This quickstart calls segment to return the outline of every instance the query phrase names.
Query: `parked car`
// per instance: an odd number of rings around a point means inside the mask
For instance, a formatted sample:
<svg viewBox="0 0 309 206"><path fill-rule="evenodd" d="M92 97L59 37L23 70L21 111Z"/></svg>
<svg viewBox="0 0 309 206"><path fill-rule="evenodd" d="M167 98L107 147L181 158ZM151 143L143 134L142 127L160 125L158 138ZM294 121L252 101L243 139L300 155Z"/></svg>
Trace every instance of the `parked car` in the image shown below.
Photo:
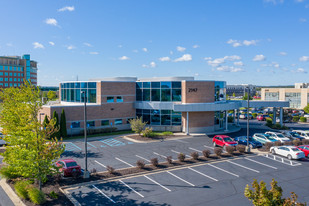
<svg viewBox="0 0 309 206"><path fill-rule="evenodd" d="M260 148L262 147L262 143L259 142L254 139L250 136L249 137L249 147L252 148ZM247 136L240 136L238 137L237 137L233 140L237 141L238 144L247 145Z"/></svg>
<svg viewBox="0 0 309 206"><path fill-rule="evenodd" d="M81 174L81 168L77 163L75 160L71 159L63 159L65 160L61 160L56 162L56 166L60 168L59 171L63 173L63 176L72 176L74 172L79 172L77 173Z"/></svg>
<svg viewBox="0 0 309 206"><path fill-rule="evenodd" d="M276 154L284 156L288 158L289 159L300 159L305 157L305 153L296 147L294 146L274 146L270 148L270 152L271 150L272 154Z"/></svg>
<svg viewBox="0 0 309 206"><path fill-rule="evenodd" d="M305 118L309 118L309 114L305 114L304 116Z"/></svg>
<svg viewBox="0 0 309 206"><path fill-rule="evenodd" d="M292 131L297 133L302 137L306 139L309 139L309 131L303 130L292 130Z"/></svg>
<svg viewBox="0 0 309 206"><path fill-rule="evenodd" d="M305 139L298 134L298 133L290 131L282 131L281 133L285 136L289 138L291 141L299 139L297 140L300 140Z"/></svg>
<svg viewBox="0 0 309 206"><path fill-rule="evenodd" d="M247 119L247 113L243 114L240 114L239 118L242 119ZM253 119L253 118L252 114L249 114L249 119Z"/></svg>
<svg viewBox="0 0 309 206"><path fill-rule="evenodd" d="M270 118L270 116L268 115L258 115L257 118L258 121L266 121L266 118Z"/></svg>
<svg viewBox="0 0 309 206"><path fill-rule="evenodd" d="M232 138L226 135L215 135L213 138L213 145L214 147L219 146L223 147L224 149L227 146L236 146L237 144L237 142L232 139Z"/></svg>
<svg viewBox="0 0 309 206"><path fill-rule="evenodd" d="M256 133L253 135L253 139L263 144L267 143L268 142L275 142L278 140L276 140L270 136L266 134L262 133Z"/></svg>
<svg viewBox="0 0 309 206"><path fill-rule="evenodd" d="M271 136L273 138L283 143L284 142L290 141L290 139L286 137L282 134L278 132L265 132L265 134L267 134Z"/></svg>
<svg viewBox="0 0 309 206"><path fill-rule="evenodd" d="M299 148L299 149L305 153L305 156L309 157L309 145L302 145L297 147Z"/></svg>
<svg viewBox="0 0 309 206"><path fill-rule="evenodd" d="M4 136L1 132L0 135L0 147L7 145L7 144L3 139Z"/></svg>

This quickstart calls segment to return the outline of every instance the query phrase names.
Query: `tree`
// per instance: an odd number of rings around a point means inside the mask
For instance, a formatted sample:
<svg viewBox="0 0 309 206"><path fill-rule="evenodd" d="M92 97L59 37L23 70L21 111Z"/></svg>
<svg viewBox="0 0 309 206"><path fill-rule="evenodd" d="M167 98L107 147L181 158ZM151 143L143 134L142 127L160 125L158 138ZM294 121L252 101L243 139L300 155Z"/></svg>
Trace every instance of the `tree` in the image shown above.
<svg viewBox="0 0 309 206"><path fill-rule="evenodd" d="M136 117L138 118L134 119L129 120L129 121L132 131L134 131L134 132L139 134L140 135L142 131L147 123L148 122L143 122L142 119L142 117Z"/></svg>
<svg viewBox="0 0 309 206"><path fill-rule="evenodd" d="M309 114L309 105L308 103L306 107L304 107L304 111L308 114Z"/></svg>
<svg viewBox="0 0 309 206"><path fill-rule="evenodd" d="M234 99L236 95L235 94L234 92L232 95Z"/></svg>
<svg viewBox="0 0 309 206"><path fill-rule="evenodd" d="M47 96L48 99L50 100L54 100L58 97L57 96L55 91L50 91L52 90L48 91Z"/></svg>
<svg viewBox="0 0 309 206"><path fill-rule="evenodd" d="M243 97L243 100L248 100L248 94L247 91ZM252 100L252 96L251 95L249 100Z"/></svg>
<svg viewBox="0 0 309 206"><path fill-rule="evenodd" d="M255 178L252 184L252 190L248 184L245 189L244 194L255 206L276 206L280 205L289 206L296 206L294 205L300 206L304 206L305 204L297 202L297 196L296 194L292 192L290 198L286 198L286 199L282 198L282 191L283 191L281 187L277 185L277 180L276 182L273 178L270 184L271 185L271 189L269 191L266 187L266 183L262 180L259 184Z"/></svg>
<svg viewBox="0 0 309 206"><path fill-rule="evenodd" d="M61 136L60 132L59 117L57 112L55 110L53 113L53 118L55 121L54 127L55 127L56 132L53 133L52 137L60 138Z"/></svg>
<svg viewBox="0 0 309 206"><path fill-rule="evenodd" d="M43 121L43 127L46 128L46 127L49 123L50 122L47 115L45 115L45 117Z"/></svg>
<svg viewBox="0 0 309 206"><path fill-rule="evenodd" d="M0 97L3 102L3 109L0 113L0 125L3 129L3 133L6 134L5 141L9 143L3 155L6 166L0 170L7 169L14 176L34 179L38 181L40 190L42 182L47 181L47 176L58 172L57 168L54 164L60 157L60 156L64 151L64 145L56 139L48 140L55 131L55 120L51 119L49 123L43 128L38 119L42 105L39 88L32 85L28 82L18 88L13 87L5 89L0 93Z"/></svg>
<svg viewBox="0 0 309 206"><path fill-rule="evenodd" d="M60 119L60 133L62 138L65 138L67 135L66 120L66 118L64 109L62 109L62 111Z"/></svg>

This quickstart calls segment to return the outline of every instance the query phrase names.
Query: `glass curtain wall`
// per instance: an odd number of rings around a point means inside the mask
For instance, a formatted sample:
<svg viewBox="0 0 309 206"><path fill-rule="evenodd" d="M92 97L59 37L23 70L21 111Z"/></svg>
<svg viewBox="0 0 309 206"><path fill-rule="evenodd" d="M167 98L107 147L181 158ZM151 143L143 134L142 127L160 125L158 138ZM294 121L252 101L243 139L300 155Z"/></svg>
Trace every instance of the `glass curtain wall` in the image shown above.
<svg viewBox="0 0 309 206"><path fill-rule="evenodd" d="M279 100L279 92L266 92L265 95L265 100L268 101Z"/></svg>
<svg viewBox="0 0 309 206"><path fill-rule="evenodd" d="M137 109L136 112L137 117L142 117L143 121L146 122L151 125L167 125L165 126L172 125L181 125L181 112L175 112L172 110L153 110L141 109Z"/></svg>
<svg viewBox="0 0 309 206"><path fill-rule="evenodd" d="M136 85L136 101L154 101L171 102L169 101L176 102L180 102L181 100L181 82L137 82Z"/></svg>
<svg viewBox="0 0 309 206"><path fill-rule="evenodd" d="M226 101L226 82L222 81L215 81L215 101Z"/></svg>
<svg viewBox="0 0 309 206"><path fill-rule="evenodd" d="M71 82L69 83L61 83L61 101L70 102L79 102L83 103L84 101L84 95L80 93L83 91L84 91L86 95L87 101L89 103L96 103L96 82Z"/></svg>
<svg viewBox="0 0 309 206"><path fill-rule="evenodd" d="M290 102L290 107L293 108L300 108L301 106L301 93L285 93L285 100Z"/></svg>

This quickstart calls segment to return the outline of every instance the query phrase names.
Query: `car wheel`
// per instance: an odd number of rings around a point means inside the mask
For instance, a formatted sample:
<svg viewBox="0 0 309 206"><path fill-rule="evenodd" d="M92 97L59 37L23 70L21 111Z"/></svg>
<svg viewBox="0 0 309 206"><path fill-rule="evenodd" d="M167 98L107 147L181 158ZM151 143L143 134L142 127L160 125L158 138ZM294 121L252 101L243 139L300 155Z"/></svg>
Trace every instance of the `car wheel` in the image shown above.
<svg viewBox="0 0 309 206"><path fill-rule="evenodd" d="M276 154L275 150L273 148L271 152L273 153L271 154Z"/></svg>
<svg viewBox="0 0 309 206"><path fill-rule="evenodd" d="M217 146L215 141L213 144L214 148L215 147Z"/></svg>
<svg viewBox="0 0 309 206"><path fill-rule="evenodd" d="M290 160L293 158L291 157L293 156L289 155L286 157Z"/></svg>

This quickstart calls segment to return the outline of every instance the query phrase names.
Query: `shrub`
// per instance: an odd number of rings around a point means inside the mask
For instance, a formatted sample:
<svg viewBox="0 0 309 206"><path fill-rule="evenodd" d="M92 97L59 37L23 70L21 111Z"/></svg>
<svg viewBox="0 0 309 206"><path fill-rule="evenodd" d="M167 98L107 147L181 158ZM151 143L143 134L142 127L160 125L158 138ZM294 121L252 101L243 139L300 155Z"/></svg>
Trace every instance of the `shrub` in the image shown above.
<svg viewBox="0 0 309 206"><path fill-rule="evenodd" d="M234 119L233 116L228 116L228 123L233 123Z"/></svg>
<svg viewBox="0 0 309 206"><path fill-rule="evenodd" d="M287 141L282 144L286 145L290 146L288 145L293 145L293 142L291 141Z"/></svg>
<svg viewBox="0 0 309 206"><path fill-rule="evenodd" d="M279 141L275 141L274 144L276 146L282 146L282 143Z"/></svg>
<svg viewBox="0 0 309 206"><path fill-rule="evenodd" d="M150 161L153 166L158 167L159 164L158 159L159 158L152 158Z"/></svg>
<svg viewBox="0 0 309 206"><path fill-rule="evenodd" d="M17 194L17 195L23 199L28 199L28 193L29 185L30 185L29 181L21 180L19 181L17 181L14 185L15 190Z"/></svg>
<svg viewBox="0 0 309 206"><path fill-rule="evenodd" d="M269 118L267 118L266 121L266 126L271 127L273 124L271 119Z"/></svg>
<svg viewBox="0 0 309 206"><path fill-rule="evenodd" d="M273 118L273 114L269 114L270 117Z"/></svg>
<svg viewBox="0 0 309 206"><path fill-rule="evenodd" d="M265 145L266 150L268 150L268 152L273 145L274 147L274 143L272 142L266 142Z"/></svg>
<svg viewBox="0 0 309 206"><path fill-rule="evenodd" d="M184 162L185 158L185 154L181 153L178 154L178 159L180 162Z"/></svg>
<svg viewBox="0 0 309 206"><path fill-rule="evenodd" d="M274 129L281 129L281 127L280 123L277 123L271 127Z"/></svg>
<svg viewBox="0 0 309 206"><path fill-rule="evenodd" d="M189 155L191 155L192 159L196 160L200 157L199 156L198 152L193 152Z"/></svg>
<svg viewBox="0 0 309 206"><path fill-rule="evenodd" d="M203 150L202 152L204 157L207 158L209 158L211 153L210 150Z"/></svg>
<svg viewBox="0 0 309 206"><path fill-rule="evenodd" d="M308 145L309 143L309 139L303 139L302 142L303 145Z"/></svg>
<svg viewBox="0 0 309 206"><path fill-rule="evenodd" d="M56 192L52 191L47 195L52 199L58 199L58 194Z"/></svg>
<svg viewBox="0 0 309 206"><path fill-rule="evenodd" d="M7 179L14 179L18 177L19 176L15 174L13 169L11 168L13 167L6 166L4 168L3 166L0 170L0 176Z"/></svg>
<svg viewBox="0 0 309 206"><path fill-rule="evenodd" d="M108 165L106 168L109 174L114 174L115 173L115 169L112 167Z"/></svg>
<svg viewBox="0 0 309 206"><path fill-rule="evenodd" d="M294 116L292 121L294 122L298 122L299 120L299 116Z"/></svg>
<svg viewBox="0 0 309 206"><path fill-rule="evenodd" d="M241 153L245 153L246 147L245 145L237 145L236 148L236 150L240 152Z"/></svg>
<svg viewBox="0 0 309 206"><path fill-rule="evenodd" d="M256 113L252 113L253 118L256 118L258 114Z"/></svg>
<svg viewBox="0 0 309 206"><path fill-rule="evenodd" d="M153 136L153 134L152 136L153 132L152 128L148 127L146 127L143 131L142 129L142 133L141 131L143 137L149 137Z"/></svg>
<svg viewBox="0 0 309 206"><path fill-rule="evenodd" d="M92 174L96 174L97 172L98 171L94 168L92 168L90 172Z"/></svg>
<svg viewBox="0 0 309 206"><path fill-rule="evenodd" d="M306 122L307 120L307 118L305 117L300 117L300 122Z"/></svg>
<svg viewBox="0 0 309 206"><path fill-rule="evenodd" d="M293 144L294 146L298 146L302 145L302 142L298 139L294 140L293 139Z"/></svg>
<svg viewBox="0 0 309 206"><path fill-rule="evenodd" d="M136 133L140 135L144 128L147 123L148 122L143 122L142 117L138 118L138 117L135 119L133 119L129 120L130 125L133 132L134 131Z"/></svg>
<svg viewBox="0 0 309 206"><path fill-rule="evenodd" d="M145 166L145 162L141 160L138 160L136 163L137 167L141 169L143 169Z"/></svg>
<svg viewBox="0 0 309 206"><path fill-rule="evenodd" d="M174 135L173 132L167 131L166 131L161 134L164 136L173 136Z"/></svg>
<svg viewBox="0 0 309 206"><path fill-rule="evenodd" d="M225 148L228 154L233 155L233 153L235 150L236 149L232 146L226 146L226 148Z"/></svg>
<svg viewBox="0 0 309 206"><path fill-rule="evenodd" d="M169 164L172 164L173 163L172 156L168 156L167 155L166 160Z"/></svg>
<svg viewBox="0 0 309 206"><path fill-rule="evenodd" d="M35 204L39 204L38 205L45 203L43 202L46 202L45 194L41 191L38 189L34 187L30 187L28 191L28 195L30 200Z"/></svg>
<svg viewBox="0 0 309 206"><path fill-rule="evenodd" d="M222 153L222 148L220 148L216 147L215 149L214 147L214 153L219 157L221 157Z"/></svg>

